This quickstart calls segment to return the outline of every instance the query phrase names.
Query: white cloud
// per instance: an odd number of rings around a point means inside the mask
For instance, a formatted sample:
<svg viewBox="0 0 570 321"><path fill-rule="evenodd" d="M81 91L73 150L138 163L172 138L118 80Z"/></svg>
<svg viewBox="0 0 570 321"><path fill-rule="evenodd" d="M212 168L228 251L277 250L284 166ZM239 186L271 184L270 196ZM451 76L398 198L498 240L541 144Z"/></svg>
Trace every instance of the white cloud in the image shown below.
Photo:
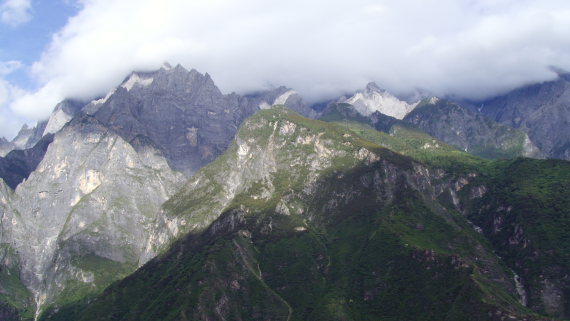
<svg viewBox="0 0 570 321"><path fill-rule="evenodd" d="M210 73L223 91L243 92L283 84L294 88L311 100L355 90L374 80L380 85L397 93L422 88L440 95L458 95L474 98L495 94L530 82L552 79L555 75L548 67L553 65L570 70L570 5L567 0L405 0L300 0L278 1L252 0L80 0L83 9L54 37L50 47L32 67L33 76L41 85L40 89L15 101L11 107L18 113L34 119L45 118L57 102L66 97L90 97L103 94L116 85L132 70L156 69L165 61Z"/></svg>
<svg viewBox="0 0 570 321"><path fill-rule="evenodd" d="M23 65L20 61L16 61L12 60L10 61L0 61L0 76L4 76L9 74L23 67Z"/></svg>
<svg viewBox="0 0 570 321"><path fill-rule="evenodd" d="M27 22L31 19L31 0L5 0L0 6L0 19L2 22L11 26L17 26L23 24Z"/></svg>
<svg viewBox="0 0 570 321"><path fill-rule="evenodd" d="M23 117L14 113L8 106L10 102L25 96L25 91L11 84L7 81L1 78L0 79L0 137L7 137L12 138L26 120ZM4 75L8 73L4 68L4 64L0 62L0 76Z"/></svg>

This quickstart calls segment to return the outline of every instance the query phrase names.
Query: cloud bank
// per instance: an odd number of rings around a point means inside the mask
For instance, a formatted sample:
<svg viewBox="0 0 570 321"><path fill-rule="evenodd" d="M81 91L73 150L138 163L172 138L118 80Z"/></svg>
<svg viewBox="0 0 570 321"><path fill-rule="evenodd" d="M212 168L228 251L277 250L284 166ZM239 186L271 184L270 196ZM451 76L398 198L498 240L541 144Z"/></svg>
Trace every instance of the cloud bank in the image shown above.
<svg viewBox="0 0 570 321"><path fill-rule="evenodd" d="M67 97L88 98L103 94L116 85L132 70L149 70L159 68L164 61L210 73L223 92L235 91L242 93L279 85L293 87L309 100L313 101L360 89L369 81L375 81L382 87L401 95L419 88L440 95L450 95L476 99L500 93L528 83L556 78L549 66L570 69L570 4L564 0L311 0L266 1L262 0L81 0L82 10L56 35L40 59L30 67L31 75L38 85L38 90L13 96L9 104L12 111L30 119L46 118L57 102Z"/></svg>
<svg viewBox="0 0 570 321"><path fill-rule="evenodd" d="M31 19L31 15L30 11L31 7L31 0L5 0L0 6L0 21L6 24L14 27L22 24L27 22Z"/></svg>

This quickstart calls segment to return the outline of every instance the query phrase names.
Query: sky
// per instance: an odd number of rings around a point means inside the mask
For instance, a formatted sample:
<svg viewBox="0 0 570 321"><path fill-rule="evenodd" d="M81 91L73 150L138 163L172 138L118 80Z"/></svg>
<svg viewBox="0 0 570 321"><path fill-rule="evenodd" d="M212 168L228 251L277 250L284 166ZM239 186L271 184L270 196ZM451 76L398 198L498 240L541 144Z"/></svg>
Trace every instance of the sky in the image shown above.
<svg viewBox="0 0 570 321"><path fill-rule="evenodd" d="M496 95L526 84L555 79L552 67L570 70L570 1L564 0L238 0L0 0L0 136L12 138L24 122L30 124L47 118L57 103L66 98L91 99L103 95L116 86L133 70L142 71L158 69L165 61L209 73L223 92L245 93L281 85L294 88L310 103L362 89L370 80L396 94L404 95L419 90L436 95L480 99Z"/></svg>

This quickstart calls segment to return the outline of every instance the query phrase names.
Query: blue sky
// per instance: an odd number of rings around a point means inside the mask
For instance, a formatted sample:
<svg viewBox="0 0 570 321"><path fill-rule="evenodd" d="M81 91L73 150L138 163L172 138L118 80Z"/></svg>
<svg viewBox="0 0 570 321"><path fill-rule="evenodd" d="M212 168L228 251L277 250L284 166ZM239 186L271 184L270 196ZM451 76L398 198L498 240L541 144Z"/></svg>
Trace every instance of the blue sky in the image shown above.
<svg viewBox="0 0 570 321"><path fill-rule="evenodd" d="M11 25L6 23L0 23L0 61L19 61L25 66L29 66L34 62L39 60L44 49L49 45L53 34L59 30L66 24L68 19L79 12L79 6L67 0L32 0L29 11L29 20L15 25ZM33 81L26 75L28 69L24 67L6 76L7 80L25 89L33 89L35 85Z"/></svg>
<svg viewBox="0 0 570 321"><path fill-rule="evenodd" d="M132 70L157 70L165 61L209 73L222 91L243 93L281 85L293 88L310 102L361 89L371 80L397 95L420 90L436 95L478 99L498 94L529 83L555 79L551 65L570 71L570 1L563 0L268 0L0 0L0 136L13 137L24 122L31 124L47 118L57 103L66 98L92 99L101 96L119 84Z"/></svg>

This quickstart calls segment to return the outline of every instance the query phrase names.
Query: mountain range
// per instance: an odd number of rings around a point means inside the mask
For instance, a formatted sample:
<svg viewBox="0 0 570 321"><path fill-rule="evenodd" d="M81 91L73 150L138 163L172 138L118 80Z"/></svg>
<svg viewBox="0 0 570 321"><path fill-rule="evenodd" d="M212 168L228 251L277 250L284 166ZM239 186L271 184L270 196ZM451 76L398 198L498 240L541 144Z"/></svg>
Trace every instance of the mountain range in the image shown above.
<svg viewBox="0 0 570 321"><path fill-rule="evenodd" d="M13 141L0 141L4 155L0 159L0 320L561 320L570 318L569 193L565 186L570 180L570 135L565 135L570 118L569 77L563 74L555 81L532 85L483 102L465 102L426 96L413 101L401 100L371 82L363 91L328 101L324 109L312 108L294 90L285 87L244 95L222 93L209 75L169 64L154 72L132 72L121 84L102 97L86 102L66 100L56 106L50 118L33 128L24 127Z"/></svg>

